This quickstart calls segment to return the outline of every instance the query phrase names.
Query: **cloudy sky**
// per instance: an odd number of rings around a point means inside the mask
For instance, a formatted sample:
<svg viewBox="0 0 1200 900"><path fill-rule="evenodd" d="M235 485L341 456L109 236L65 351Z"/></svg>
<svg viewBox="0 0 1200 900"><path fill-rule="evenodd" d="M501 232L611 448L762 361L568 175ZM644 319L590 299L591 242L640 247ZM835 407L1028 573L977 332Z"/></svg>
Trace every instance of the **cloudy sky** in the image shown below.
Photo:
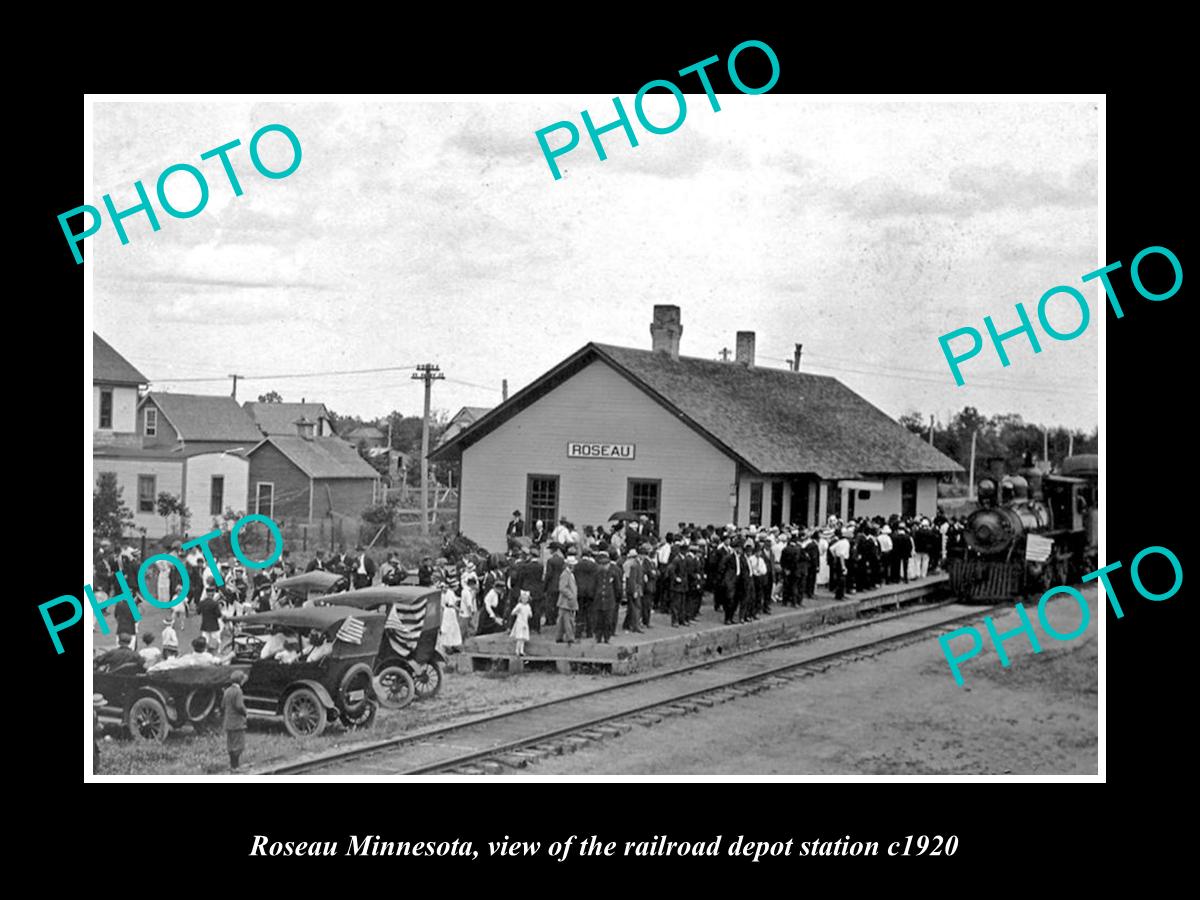
<svg viewBox="0 0 1200 900"><path fill-rule="evenodd" d="M141 215L125 220L131 243L122 247L109 223L86 245L94 276L94 328L162 389L223 394L233 371L244 375L239 400L275 389L287 400L321 400L338 412L374 417L395 408L419 414L422 391L408 371L287 378L261 377L439 363L448 378L434 387L435 408L499 403L501 378L515 391L590 340L648 349L652 305L665 302L682 307L684 355L715 358L740 329L756 331L759 364L783 367L796 341L804 344L802 369L836 376L894 417L913 409L939 417L970 403L986 413L1018 412L1029 420L1091 429L1097 422L1097 316L1081 338L1065 344L1042 337L1043 352L1035 356L1024 337L1007 343L1012 365L1004 369L990 350L964 365L966 387L955 387L937 336L992 315L1001 330L1015 326L1018 300L1035 316L1039 296L1108 262L1097 258L1097 113L1092 103L817 103L795 95L721 96L717 114L702 95L689 95L686 121L672 135L649 135L634 121L640 145L632 149L619 129L603 136L608 161L599 162L587 139L559 161L564 177L554 181L534 137L535 130L590 110L597 125L612 120L610 96L516 98L510 102L208 103L97 103L94 108L94 206L110 191L118 210L137 203L131 182L140 178L150 193L161 170L186 161L205 171L211 189L207 208L189 220L161 217L156 234ZM246 147L255 129L274 122L291 127L304 147L300 168L284 180L265 179L252 168ZM236 138L243 144L230 154L245 193L235 198L217 160L199 161L200 153ZM291 159L286 139L274 133L260 145L266 165L279 169ZM184 210L195 204L194 182L175 174L167 197ZM676 115L675 101L666 95L646 102L650 120L666 124ZM1074 305L1059 299L1050 320L1065 332L1079 321Z"/></svg>

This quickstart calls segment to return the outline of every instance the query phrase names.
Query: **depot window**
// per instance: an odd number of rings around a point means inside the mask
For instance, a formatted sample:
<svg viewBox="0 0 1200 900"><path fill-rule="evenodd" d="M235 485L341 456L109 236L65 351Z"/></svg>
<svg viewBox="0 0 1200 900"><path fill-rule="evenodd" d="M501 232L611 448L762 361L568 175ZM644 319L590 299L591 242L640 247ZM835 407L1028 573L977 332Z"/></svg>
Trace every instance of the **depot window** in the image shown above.
<svg viewBox="0 0 1200 900"><path fill-rule="evenodd" d="M527 521L531 528L539 519L547 530L552 529L558 520L559 490L559 475L531 474L527 476Z"/></svg>
<svg viewBox="0 0 1200 900"><path fill-rule="evenodd" d="M627 503L626 508L630 511L639 515L646 515L651 523L656 526L659 520L661 504L661 479L634 479L630 478L627 483Z"/></svg>

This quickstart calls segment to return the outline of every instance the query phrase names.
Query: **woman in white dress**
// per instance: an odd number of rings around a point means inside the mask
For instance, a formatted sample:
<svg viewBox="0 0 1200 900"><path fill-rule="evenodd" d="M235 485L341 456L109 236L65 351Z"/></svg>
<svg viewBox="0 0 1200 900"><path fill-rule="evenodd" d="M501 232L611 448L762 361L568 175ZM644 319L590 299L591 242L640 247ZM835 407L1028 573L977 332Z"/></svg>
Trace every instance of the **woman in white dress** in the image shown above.
<svg viewBox="0 0 1200 900"><path fill-rule="evenodd" d="M478 579L474 571L474 567L469 565L463 580L459 610L461 630L464 638L473 636L478 609L475 597L478 589Z"/></svg>
<svg viewBox="0 0 1200 900"><path fill-rule="evenodd" d="M829 582L830 572L828 559L829 539L829 535L823 531L819 536L818 540L819 558L819 566L816 585L823 586L827 586Z"/></svg>
<svg viewBox="0 0 1200 900"><path fill-rule="evenodd" d="M438 642L439 646L444 650L457 650L462 645L462 637L458 617L458 598L449 587L444 587L441 599L442 607L442 619Z"/></svg>

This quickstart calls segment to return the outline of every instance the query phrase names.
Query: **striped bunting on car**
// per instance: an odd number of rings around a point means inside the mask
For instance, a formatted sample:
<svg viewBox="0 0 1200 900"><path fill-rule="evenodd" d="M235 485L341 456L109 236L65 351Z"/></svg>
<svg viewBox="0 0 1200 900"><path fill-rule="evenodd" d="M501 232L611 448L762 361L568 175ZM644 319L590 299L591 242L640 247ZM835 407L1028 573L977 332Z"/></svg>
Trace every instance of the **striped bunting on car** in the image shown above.
<svg viewBox="0 0 1200 900"><path fill-rule="evenodd" d="M336 635L336 639L344 642L358 645L362 644L365 629L362 621L354 617L349 617L343 622Z"/></svg>
<svg viewBox="0 0 1200 900"><path fill-rule="evenodd" d="M385 630L390 644L394 652L402 658L409 657L418 643L423 627L426 614L427 599L423 596L413 600L394 603L389 611L385 625Z"/></svg>

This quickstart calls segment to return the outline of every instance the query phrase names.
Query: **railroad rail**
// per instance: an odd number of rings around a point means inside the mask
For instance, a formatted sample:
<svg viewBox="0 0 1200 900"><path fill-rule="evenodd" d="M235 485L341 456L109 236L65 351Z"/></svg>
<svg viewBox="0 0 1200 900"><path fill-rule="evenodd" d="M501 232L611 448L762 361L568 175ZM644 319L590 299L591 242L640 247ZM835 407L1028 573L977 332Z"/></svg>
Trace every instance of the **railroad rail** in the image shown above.
<svg viewBox="0 0 1200 900"><path fill-rule="evenodd" d="M594 741L617 737L637 725L652 726L666 717L698 712L715 704L826 671L829 667L895 649L927 638L930 634L983 616L1000 607L965 607L951 600L846 623L827 630L670 669L655 670L565 697L457 721L287 764L258 770L256 774L397 775L461 774L466 775L503 774L518 770L549 756L571 752ZM827 641L845 645L812 655L771 660L798 646ZM855 632L883 627L887 634L863 641ZM896 630L892 623L915 618L922 620L916 626Z"/></svg>

